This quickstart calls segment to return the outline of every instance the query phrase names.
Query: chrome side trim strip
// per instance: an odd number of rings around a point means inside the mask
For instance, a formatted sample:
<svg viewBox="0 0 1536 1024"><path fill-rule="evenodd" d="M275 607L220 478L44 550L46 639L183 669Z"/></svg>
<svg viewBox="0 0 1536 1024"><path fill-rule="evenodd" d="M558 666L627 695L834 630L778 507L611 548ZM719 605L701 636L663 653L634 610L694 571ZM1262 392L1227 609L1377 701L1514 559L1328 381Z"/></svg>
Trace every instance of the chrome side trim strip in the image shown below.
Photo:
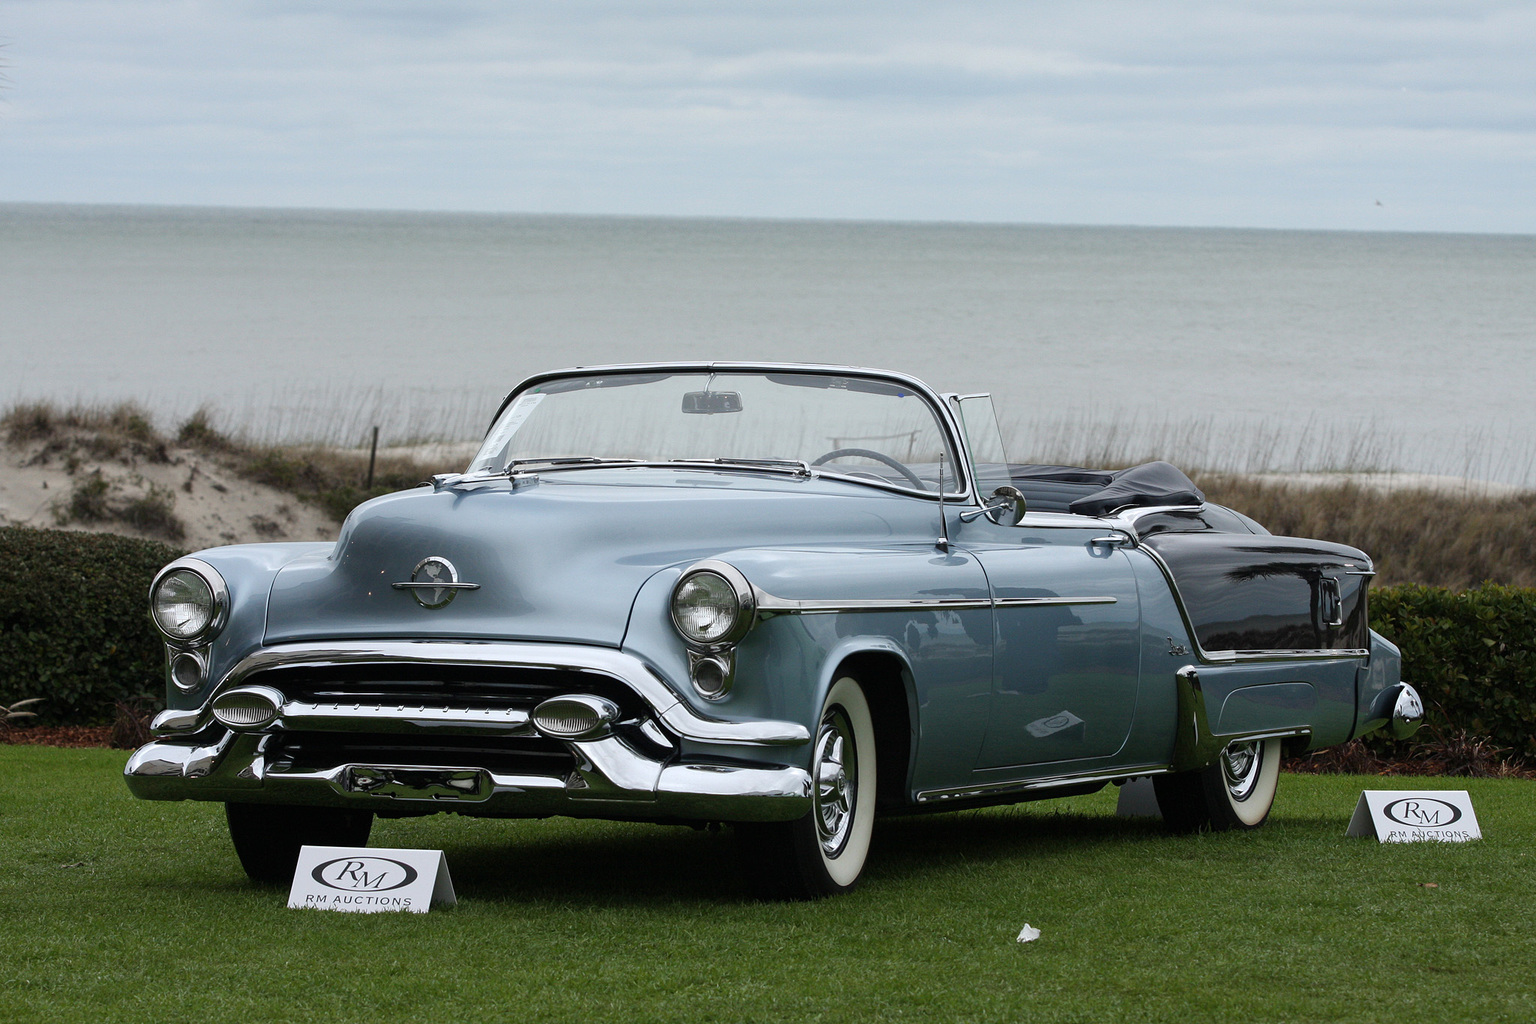
<svg viewBox="0 0 1536 1024"><path fill-rule="evenodd" d="M1235 651L1201 652L1203 659L1209 662L1216 663L1303 660L1313 660L1335 658L1354 658L1369 657L1370 651L1365 649L1306 649L1302 650L1274 651L1265 650L1255 651Z"/></svg>
<svg viewBox="0 0 1536 1024"><path fill-rule="evenodd" d="M999 796L1073 785L1103 782L1168 773L1172 769L1166 764L1119 767L1111 771L1099 770L1042 777L1017 779L942 789L919 791L915 798L917 803L922 804Z"/></svg>
<svg viewBox="0 0 1536 1024"><path fill-rule="evenodd" d="M928 609L960 610L967 609L990 609L993 601L983 598L883 599L846 600L826 599L813 599L799 600L778 598L759 591L758 613L789 614L817 614Z"/></svg>
<svg viewBox="0 0 1536 1024"><path fill-rule="evenodd" d="M810 741L809 728L796 722L769 720L735 722L704 715L692 709L638 658L614 649L590 646L483 641L325 641L285 644L259 649L233 667L209 694L209 702L220 693L240 685L253 675L266 669L367 664L401 664L420 663L481 666L492 665L525 669L574 670L605 675L634 690L661 720L680 737L698 742L752 745L799 745ZM208 703L198 713L201 724L206 724Z"/></svg>
<svg viewBox="0 0 1536 1024"><path fill-rule="evenodd" d="M1114 604L1118 599L1113 596L1102 596L987 599L981 598L868 599L862 600L814 599L799 600L779 598L757 589L759 613L784 614L821 614L913 610L976 610L993 608Z"/></svg>
<svg viewBox="0 0 1536 1024"><path fill-rule="evenodd" d="M994 606L999 608L1041 606L1066 606L1115 604L1119 599L1113 596L1084 596L1081 597L1031 598L1001 598L994 601Z"/></svg>

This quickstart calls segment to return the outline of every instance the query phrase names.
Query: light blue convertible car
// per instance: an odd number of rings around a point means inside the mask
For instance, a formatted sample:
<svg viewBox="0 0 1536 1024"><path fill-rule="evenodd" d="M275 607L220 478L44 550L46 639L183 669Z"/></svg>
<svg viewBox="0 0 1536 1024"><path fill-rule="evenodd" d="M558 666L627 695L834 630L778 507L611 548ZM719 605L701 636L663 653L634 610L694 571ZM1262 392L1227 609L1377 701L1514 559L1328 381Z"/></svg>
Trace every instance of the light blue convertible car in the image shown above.
<svg viewBox="0 0 1536 1024"><path fill-rule="evenodd" d="M1368 556L1344 545L1273 536L1247 517L1207 502L1186 476L1164 462L1113 472L1009 462L988 395L938 394L904 374L841 367L705 363L582 368L533 376L508 396L468 471L364 503L349 516L335 544L257 544L210 549L167 565L151 586L152 617L165 638L168 706L125 770L138 797L224 801L236 853L252 878L287 879L303 844L363 845L375 815L573 816L734 825L753 878L777 896L810 897L845 891L859 880L879 815L943 810L1082 793L1150 775L1165 819L1174 829L1258 827L1270 813L1282 751L1315 750L1385 726L1405 736L1423 716L1416 693L1399 679L1399 651L1367 627Z"/></svg>

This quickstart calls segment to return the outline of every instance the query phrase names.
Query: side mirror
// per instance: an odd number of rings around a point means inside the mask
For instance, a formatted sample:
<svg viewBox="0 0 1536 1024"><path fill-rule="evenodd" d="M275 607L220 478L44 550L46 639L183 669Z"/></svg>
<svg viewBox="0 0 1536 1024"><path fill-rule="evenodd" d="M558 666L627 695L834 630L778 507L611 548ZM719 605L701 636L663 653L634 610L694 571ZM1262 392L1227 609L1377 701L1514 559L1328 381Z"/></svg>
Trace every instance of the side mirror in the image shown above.
<svg viewBox="0 0 1536 1024"><path fill-rule="evenodd" d="M987 517L997 525L1017 526L1027 512L1027 504L1024 494L1016 487L1005 485L995 490L987 508Z"/></svg>

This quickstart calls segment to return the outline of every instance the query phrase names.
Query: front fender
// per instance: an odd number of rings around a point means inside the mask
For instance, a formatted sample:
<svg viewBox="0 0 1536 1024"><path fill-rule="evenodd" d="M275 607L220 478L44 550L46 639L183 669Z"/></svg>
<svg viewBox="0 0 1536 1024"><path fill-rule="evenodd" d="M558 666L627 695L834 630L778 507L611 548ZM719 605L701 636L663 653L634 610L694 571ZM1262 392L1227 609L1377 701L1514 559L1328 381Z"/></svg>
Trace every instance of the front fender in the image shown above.
<svg viewBox="0 0 1536 1024"><path fill-rule="evenodd" d="M279 570L301 560L326 558L335 546L330 543L264 543L226 546L199 551L190 556L208 564L223 578L228 592L229 610L224 627L207 646L207 670L204 685L188 693L170 683L167 657L166 704L168 709L185 711L200 708L212 694L218 681L247 655L262 645L271 586Z"/></svg>

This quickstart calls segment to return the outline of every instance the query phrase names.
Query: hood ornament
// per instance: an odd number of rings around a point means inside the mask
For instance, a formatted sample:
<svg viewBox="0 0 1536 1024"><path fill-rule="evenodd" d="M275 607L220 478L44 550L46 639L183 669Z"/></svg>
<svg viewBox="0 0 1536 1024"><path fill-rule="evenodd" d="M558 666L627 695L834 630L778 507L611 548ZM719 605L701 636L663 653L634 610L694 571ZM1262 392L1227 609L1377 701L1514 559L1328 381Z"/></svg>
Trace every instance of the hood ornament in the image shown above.
<svg viewBox="0 0 1536 1024"><path fill-rule="evenodd" d="M477 590L481 585L474 583L459 582L457 571L451 562L441 556L429 556L418 563L413 571L409 582L396 582L391 585L394 590L409 590L415 600L424 608L433 609L445 607L453 600L458 590Z"/></svg>

